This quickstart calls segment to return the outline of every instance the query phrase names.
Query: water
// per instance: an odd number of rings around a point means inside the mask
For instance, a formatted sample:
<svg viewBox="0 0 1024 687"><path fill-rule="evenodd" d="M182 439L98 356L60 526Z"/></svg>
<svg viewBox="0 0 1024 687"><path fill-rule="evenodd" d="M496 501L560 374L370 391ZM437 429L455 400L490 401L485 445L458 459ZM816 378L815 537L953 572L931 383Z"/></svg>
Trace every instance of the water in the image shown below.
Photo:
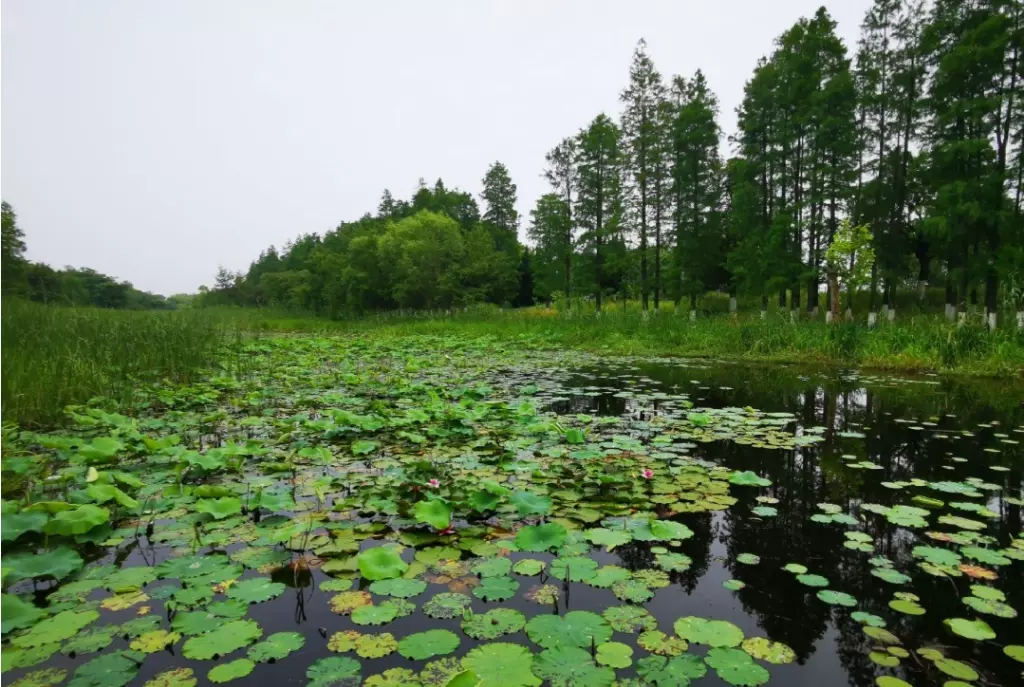
<svg viewBox="0 0 1024 687"><path fill-rule="evenodd" d="M748 637L763 636L791 647L797 659L788 665L768 665L772 684L798 687L847 684L867 687L880 675L899 676L916 686L941 685L953 679L913 652L895 667L879 667L868 656L878 642L866 636L849 612L856 610L880 615L909 651L928 646L975 668L987 685L1019 684L1022 666L1002 653L1003 645L1024 644L1024 624L1018 619L981 615L963 605L972 582L997 587L1014 609L1024 603L1024 563L985 567L998 573L996 581L933 576L920 569L911 551L915 546L935 544L923 532L957 530L935 525L937 514L951 513L985 522L984 533L1005 547L1022 530L1021 504L1002 497L1021 497L1024 461L1018 441L1024 440L1021 387L1003 382L896 377L785 367L638 359L613 362L590 360L543 368L521 363L489 370L483 380L502 393L530 388L525 398L562 416L587 415L622 419L613 428L648 445L661 419L680 417L684 402L711 409L752 407L770 413L790 413L794 418L780 418L780 430L821 435L821 442L788 449L757 448L730 440L687 443L689 456L735 470L750 470L772 481L769 488L732 487L737 503L726 510L678 515L695 535L670 548L693 559L689 569L675 574L645 607L657 618L659 629L671 636L675 619L691 616L730 621ZM329 609L331 593L317 589L329 576L314 567L299 574L286 567L271 576L289 588L275 600L251 605L247 613L267 634L296 630L306 637L305 647L277 663L259 665L236 685L306 685L305 668L318 659L332 655L325 639L337 631L388 632L398 639L427 629L448 628L462 639L456 658L487 642L473 640L460 630L461 618L432 619L418 610L381 627L360 627ZM893 488L893 484L918 479L930 482L959 482L972 476L1002 486L982 500L997 516L985 518L946 507L935 509L927 528L901 528L871 513L856 527L812 521L823 503L838 506L843 513L858 512L862 504L911 504L910 495L923 493L946 502L980 500L918 488ZM527 616L584 609L596 612L623 604L610 590L543 577L521 578L517 596L500 604L473 599L472 610L479 614L498 606L517 609ZM213 662L183 659L177 647L148 656L132 684L142 684L168 668L191 667L201 684ZM829 587L856 597L856 609L826 604L782 566L796 562L829 579ZM599 562L641 571L653 567L652 543L633 541L609 553L595 549L589 556ZM122 566L155 565L175 554L143 537L121 548L115 558ZM952 634L942 622L948 617L985 618L997 635L993 641L972 641ZM427 661L410 661L394 653L381 659L360 659L363 679L396 667L420 671ZM95 654L71 658L58 653L41 665L3 673L3 685L39 668L66 668L69 675ZM896 587L871 575L871 556L884 556L912 580ZM896 591L913 591L926 613L914 616L894 612L888 605ZM523 598L532 585L557 585L561 595L555 605L542 605ZM871 554L845 548L846 531L861 530L873 537ZM636 676L636 661L648 653L636 647L636 636L617 632L613 639L635 647L633 667L616 671L619 680ZM104 623L121 623L136 617L138 608L103 613ZM759 496L768 498L778 515L761 518L751 514ZM521 630L493 641L517 643L539 651ZM553 555L512 552L511 559L553 560ZM434 584L413 600L419 607L443 587ZM710 669L696 684L726 684ZM127 648L129 641L118 636L107 651ZM728 579L746 583L736 592L722 586ZM760 557L756 565L739 562L741 553ZM154 613L165 614L159 599L147 603ZM708 647L692 643L689 651L702 656ZM869 462L877 468L850 467Z"/></svg>

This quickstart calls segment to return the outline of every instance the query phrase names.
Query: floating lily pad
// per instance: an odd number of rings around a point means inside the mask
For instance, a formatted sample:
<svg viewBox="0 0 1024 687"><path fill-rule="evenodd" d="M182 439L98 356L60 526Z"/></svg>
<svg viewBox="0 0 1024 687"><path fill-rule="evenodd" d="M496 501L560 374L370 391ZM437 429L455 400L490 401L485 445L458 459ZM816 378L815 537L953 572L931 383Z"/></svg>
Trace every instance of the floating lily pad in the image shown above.
<svg viewBox="0 0 1024 687"><path fill-rule="evenodd" d="M507 608L495 608L485 613L472 615L462 621L462 630L470 637L478 640L493 639L522 630L526 623L526 618L522 613L516 610Z"/></svg>
<svg viewBox="0 0 1024 687"><path fill-rule="evenodd" d="M525 626L526 632L531 641L547 649L562 646L586 648L608 641L612 635L612 628L600 615L586 611L570 611L563 616L551 615L534 616Z"/></svg>
<svg viewBox="0 0 1024 687"><path fill-rule="evenodd" d="M533 674L534 657L528 649L520 645L500 642L479 646L470 651L462 660L462 666L467 670L472 672L478 682L478 687L540 687L542 680Z"/></svg>
<svg viewBox="0 0 1024 687"><path fill-rule="evenodd" d="M207 676L210 682L217 683L222 683L248 676L254 670L255 664L250 660L246 658L240 658L229 662L220 664L209 671Z"/></svg>

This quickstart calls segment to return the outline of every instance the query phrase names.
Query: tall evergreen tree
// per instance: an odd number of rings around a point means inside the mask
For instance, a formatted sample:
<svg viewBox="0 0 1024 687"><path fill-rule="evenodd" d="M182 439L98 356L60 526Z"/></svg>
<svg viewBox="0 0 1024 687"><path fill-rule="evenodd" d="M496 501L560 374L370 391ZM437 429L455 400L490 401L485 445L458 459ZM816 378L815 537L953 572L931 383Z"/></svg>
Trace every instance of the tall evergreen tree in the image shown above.
<svg viewBox="0 0 1024 687"><path fill-rule="evenodd" d="M620 130L611 119L602 113L595 118L588 127L581 131L578 138L578 157L579 183L576 204L576 218L583 232L580 238L582 245L593 253L594 269L594 294L597 313L601 311L602 295L606 285L603 269L605 256L604 246L609 236L617 228L621 215L621 193L620 186L622 157L620 147Z"/></svg>
<svg viewBox="0 0 1024 687"><path fill-rule="evenodd" d="M640 265L640 288L643 310L647 311L650 289L648 270L649 235L655 187L663 182L658 181L663 166L660 161L663 137L660 110L666 92L661 77L647 53L646 42L641 38L634 52L630 72L630 82L619 98L625 105L622 121L623 138L628 159L628 205L631 211L631 223L639 239ZM660 273L655 276L660 280ZM660 283L656 288L660 291Z"/></svg>
<svg viewBox="0 0 1024 687"><path fill-rule="evenodd" d="M512 181L505 165L500 162L495 162L488 169L483 180L483 190L481 197L487 205L482 217L492 231L498 249L504 252L515 253L517 246L517 235L519 223L519 216L516 209L517 195L517 187Z"/></svg>
<svg viewBox="0 0 1024 687"><path fill-rule="evenodd" d="M718 283L712 283L724 262L722 253L723 226L718 220L721 197L721 164L718 149L720 131L717 122L718 107L716 98L709 88L702 72L698 70L688 82L679 77L674 77L672 92L675 115L672 124L672 192L675 202L673 217L675 246L674 261L674 299L677 305L684 294L689 294L691 312L695 309L697 295Z"/></svg>
<svg viewBox="0 0 1024 687"><path fill-rule="evenodd" d="M563 251L562 259L564 264L563 276L565 297L571 304L572 288L572 265L575 246L574 233L575 228L572 213L574 195L578 181L578 171L576 165L576 138L566 138L546 154L547 167L544 174L555 193L562 202L562 208L566 214L564 221L560 223L565 234L564 239L560 244Z"/></svg>
<svg viewBox="0 0 1024 687"><path fill-rule="evenodd" d="M555 291L566 288L565 270L571 263L572 251L570 223L571 211L565 207L565 201L554 193L548 193L538 199L535 207L530 213L531 221L526 233L535 246L532 258L532 265L534 277L534 294L539 299L548 300Z"/></svg>

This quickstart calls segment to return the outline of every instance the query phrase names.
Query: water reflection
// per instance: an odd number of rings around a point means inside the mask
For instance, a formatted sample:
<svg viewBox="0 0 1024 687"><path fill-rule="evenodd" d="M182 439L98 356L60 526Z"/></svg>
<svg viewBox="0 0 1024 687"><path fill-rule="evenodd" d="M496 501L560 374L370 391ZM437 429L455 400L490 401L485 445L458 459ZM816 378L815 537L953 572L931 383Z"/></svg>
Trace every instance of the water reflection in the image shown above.
<svg viewBox="0 0 1024 687"><path fill-rule="evenodd" d="M867 656L876 642L867 637L847 609L822 603L813 588L802 585L782 567L795 561L830 579L829 587L855 596L858 609L880 615L909 648L937 647L1006 685L1018 682L1021 668L999 650L1003 644L1024 644L1024 622L984 615L997 634L998 642L971 642L950 633L942 622L949 617L979 617L961 603L975 579L930 576L915 564L912 548L935 543L924 535L925 530L956 531L930 519L926 530L898 529L884 518L863 512L863 530L873 538L874 553L858 553L843 546L848 527L811 521L822 503L836 505L848 514L867 502L887 506L910 502L898 483L914 479L957 482L972 477L1001 486L987 502L998 517L986 519L984 533L1003 546L1022 530L1021 506L1002 497L1021 496L1022 476L1022 391L1019 386L991 383L968 383L930 378L905 379L819 373L800 375L792 369L725 365L709 368L638 363L621 370L586 370L563 378L563 384L586 391L555 400L551 407L558 412L624 416L640 426L660 414L665 406L658 393L684 393L695 406L715 408L750 405L764 411L793 413L796 432L819 431L824 441L792 450L765 450L724 441L696 445L691 455L736 469L751 470L773 482L763 493L776 500L777 517L753 517L755 490L733 489L741 502L721 513L681 516L695 534L681 549L695 561L691 569L672 578L690 597L658 594L658 616L671 607L670 617L690 614L731 620L748 631L788 644L797 654L797 666L820 663L812 673L789 666L773 673L773 679L791 685L848 684L866 687L882 674L901 675L915 685L940 685L950 679L913 655L896 670L879 668ZM999 566L996 584L1018 608L1024 601L1024 565ZM870 557L882 555L913 580L904 586L888 584L871 575ZM649 547L635 543L617 550L618 564L633 570L652 566ZM894 612L888 604L900 589L917 593L926 612L918 617ZM706 578L741 580L747 586L731 594L705 584ZM759 565L745 565L737 559L743 552L760 556ZM929 492L944 502L967 500L954 494ZM816 652L825 652L824 661L813 660Z"/></svg>

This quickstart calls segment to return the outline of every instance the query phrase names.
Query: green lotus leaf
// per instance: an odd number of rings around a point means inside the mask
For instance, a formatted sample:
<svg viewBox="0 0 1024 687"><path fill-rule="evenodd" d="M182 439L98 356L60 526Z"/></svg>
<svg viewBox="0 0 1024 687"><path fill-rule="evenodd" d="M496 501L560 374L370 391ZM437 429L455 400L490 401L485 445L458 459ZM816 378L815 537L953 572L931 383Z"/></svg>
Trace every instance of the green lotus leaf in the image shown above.
<svg viewBox="0 0 1024 687"><path fill-rule="evenodd" d="M15 595L3 593L0 597L0 619L2 619L2 633L6 634L13 630L29 627L46 615L45 611ZM5 520L9 516L3 516Z"/></svg>
<svg viewBox="0 0 1024 687"><path fill-rule="evenodd" d="M898 612L910 615L922 615L926 612L924 608L914 601L903 599L896 599L889 602L889 607Z"/></svg>
<svg viewBox="0 0 1024 687"><path fill-rule="evenodd" d="M796 574L805 574L809 571L805 566L795 563L790 563L782 567L783 569L789 572Z"/></svg>
<svg viewBox="0 0 1024 687"><path fill-rule="evenodd" d="M181 638L180 634L161 629L155 629L141 634L130 643L130 648L144 654L155 653L161 651L174 644Z"/></svg>
<svg viewBox="0 0 1024 687"><path fill-rule="evenodd" d="M757 565L760 561L760 557L754 554L748 553L741 553L736 556L736 561L742 564L751 565Z"/></svg>
<svg viewBox="0 0 1024 687"><path fill-rule="evenodd" d="M862 629L865 635L883 644L899 644L900 642L899 638L889 631L881 627L870 625L865 625Z"/></svg>
<svg viewBox="0 0 1024 687"><path fill-rule="evenodd" d="M614 631L632 634L643 631L656 629L658 625L657 620L645 609L635 606L616 606L605 609L602 613L602 617L607 621Z"/></svg>
<svg viewBox="0 0 1024 687"><path fill-rule="evenodd" d="M876 615L861 611L855 611L851 613L851 618L857 622L871 626L883 628L887 625L884 619Z"/></svg>
<svg viewBox="0 0 1024 687"><path fill-rule="evenodd" d="M103 654L78 667L67 687L122 687L132 681L138 673L140 663L127 652L118 652Z"/></svg>
<svg viewBox="0 0 1024 687"><path fill-rule="evenodd" d="M969 620L962 618L951 618L944 621L947 626L954 633L965 638L975 640L988 640L996 638L996 634L992 628L983 620Z"/></svg>
<svg viewBox="0 0 1024 687"><path fill-rule="evenodd" d="M1003 648L1004 653L1010 658L1019 662L1024 663L1024 645L1008 645Z"/></svg>
<svg viewBox="0 0 1024 687"><path fill-rule="evenodd" d="M651 533L655 539L664 541L683 540L690 538L695 535L693 531L685 525L674 521L666 520L652 520L650 523L650 529Z"/></svg>
<svg viewBox="0 0 1024 687"><path fill-rule="evenodd" d="M83 655L100 651L104 649L112 643L114 636L120 632L121 626L110 625L97 628L93 628L88 631L81 631L61 646L61 652L66 655Z"/></svg>
<svg viewBox="0 0 1024 687"><path fill-rule="evenodd" d="M933 665L939 670L949 676L960 680L971 681L978 680L980 676L972 667L965 663L951 659L943 658L934 662Z"/></svg>
<svg viewBox="0 0 1024 687"><path fill-rule="evenodd" d="M379 658L392 654L398 647L398 643L395 638L391 633L381 633L379 634L362 634L355 638L354 645L357 654L362 658L371 659Z"/></svg>
<svg viewBox="0 0 1024 687"><path fill-rule="evenodd" d="M594 613L586 611L570 611L563 616L551 615L536 616L527 623L525 629L530 640L546 649L563 646L586 648L609 641L612 635L612 629L605 619Z"/></svg>
<svg viewBox="0 0 1024 687"><path fill-rule="evenodd" d="M533 661L533 672L536 676L550 681L551 686L566 687L573 685L584 685L598 687L607 687L615 681L615 675L612 669L596 665L589 652L577 647L567 646L559 646L542 651Z"/></svg>
<svg viewBox="0 0 1024 687"><path fill-rule="evenodd" d="M705 657L705 661L710 667L714 668L719 678L728 683L740 687L754 687L766 683L770 677L768 671L754 662L748 654L743 651L731 648L718 647L710 650Z"/></svg>
<svg viewBox="0 0 1024 687"><path fill-rule="evenodd" d="M633 648L627 645L617 642L607 642L597 646L595 660L599 665L622 669L627 668L632 665Z"/></svg>
<svg viewBox="0 0 1024 687"><path fill-rule="evenodd" d="M539 574L546 568L546 563L542 561L534 559L521 559L513 565L512 570L515 574L527 576L534 576Z"/></svg>
<svg viewBox="0 0 1024 687"><path fill-rule="evenodd" d="M226 593L227 597L248 604L261 603L278 597L286 590L285 583L275 582L269 578L258 577L243 580L231 586Z"/></svg>
<svg viewBox="0 0 1024 687"><path fill-rule="evenodd" d="M60 580L81 569L84 562L79 554L70 548L60 547L59 548L39 553L27 552L16 553L4 556L2 560L2 566L5 570L4 581L9 584L25 579L51 577Z"/></svg>
<svg viewBox="0 0 1024 687"><path fill-rule="evenodd" d="M592 559L578 556L564 558L557 558L551 561L549 567L549 574L556 579L566 581L585 582L594 577L598 568L598 563Z"/></svg>
<svg viewBox="0 0 1024 687"><path fill-rule="evenodd" d="M668 658L661 656L648 656L637 661L637 671L646 683L660 686L673 687L687 687L691 681L702 677L707 673L707 668L699 656L691 654L684 654L679 656Z"/></svg>
<svg viewBox="0 0 1024 687"><path fill-rule="evenodd" d="M509 577L489 577L483 579L480 584L472 589L473 595L486 601L503 601L512 598L519 588L519 582L513 578Z"/></svg>
<svg viewBox="0 0 1024 687"><path fill-rule="evenodd" d="M679 638L670 636L659 630L653 629L641 632L637 639L637 644L643 649L653 654L661 655L670 657L682 655L689 647L687 641Z"/></svg>
<svg viewBox="0 0 1024 687"><path fill-rule="evenodd" d="M459 637L450 631L441 629L436 629L412 634L405 637L398 643L398 652L404 657L415 660L421 660L449 654L456 650L460 644Z"/></svg>
<svg viewBox="0 0 1024 687"><path fill-rule="evenodd" d="M912 551L912 555L916 558L921 558L934 565L945 566L955 566L959 564L961 559L960 555L950 550L937 547L927 546L915 546Z"/></svg>
<svg viewBox="0 0 1024 687"><path fill-rule="evenodd" d="M472 604L472 600L469 596L459 593L441 593L436 595L425 604L422 609L425 614L433 618L444 619L452 618L462 615L464 610Z"/></svg>
<svg viewBox="0 0 1024 687"><path fill-rule="evenodd" d="M740 644L744 638L742 630L733 624L726 621L711 620L691 616L678 619L674 625L674 630L678 636L692 643L707 644L713 647L734 647Z"/></svg>
<svg viewBox="0 0 1024 687"><path fill-rule="evenodd" d="M522 630L526 623L526 618L521 612L508 608L496 608L482 614L474 614L464 619L461 626L464 633L474 639L481 640L491 640L507 634L511 634Z"/></svg>
<svg viewBox="0 0 1024 687"><path fill-rule="evenodd" d="M884 567L876 567L871 570L871 574L891 584L905 584L911 581L910 577L892 568Z"/></svg>
<svg viewBox="0 0 1024 687"><path fill-rule="evenodd" d="M330 687L338 685L354 686L360 683L361 666L359 662L349 657L335 657L320 658L307 668L306 676L309 681L308 687Z"/></svg>
<svg viewBox="0 0 1024 687"><path fill-rule="evenodd" d="M49 516L46 512L38 511L24 511L19 513L4 513L0 521L0 529L2 529L2 541L14 541L24 534L30 532L42 533Z"/></svg>
<svg viewBox="0 0 1024 687"><path fill-rule="evenodd" d="M414 506L414 516L417 522L428 524L438 531L445 530L449 528L451 524L452 507L445 501L437 499L421 501Z"/></svg>
<svg viewBox="0 0 1024 687"><path fill-rule="evenodd" d="M817 591L817 598L826 603L832 605L838 605L846 607L855 607L857 602L854 597L846 593L828 589Z"/></svg>
<svg viewBox="0 0 1024 687"><path fill-rule="evenodd" d="M11 683L11 687L54 687L64 681L67 675L67 671L63 669L53 668L48 668L28 673L15 682Z"/></svg>
<svg viewBox="0 0 1024 687"><path fill-rule="evenodd" d="M352 454L358 456L365 455L371 453L377 449L377 443L369 440L357 440L352 443L351 448Z"/></svg>
<svg viewBox="0 0 1024 687"><path fill-rule="evenodd" d="M672 552L656 554L655 559L656 564L659 568L668 572L682 572L688 570L692 564L692 559L684 554Z"/></svg>
<svg viewBox="0 0 1024 687"><path fill-rule="evenodd" d="M396 607L389 605L382 604L380 605L363 605L356 608L352 611L351 616L352 622L358 625L382 625L392 621L397 617L398 611Z"/></svg>
<svg viewBox="0 0 1024 687"><path fill-rule="evenodd" d="M612 530L598 527L590 529L586 531L585 535L588 540L596 546L604 546L608 552L619 546L629 543L633 538L632 534L625 530Z"/></svg>
<svg viewBox="0 0 1024 687"><path fill-rule="evenodd" d="M902 679L901 679L890 676L878 676L875 682L878 687L914 687Z"/></svg>
<svg viewBox="0 0 1024 687"><path fill-rule="evenodd" d="M208 660L224 656L238 649L245 647L259 639L262 634L262 630L256 622L248 619L229 621L219 625L207 633L187 639L182 648L182 654L187 658L199 660Z"/></svg>
<svg viewBox="0 0 1024 687"><path fill-rule="evenodd" d="M410 567L402 559L399 553L393 548L389 546L376 546L361 552L358 557L358 566L363 577L374 581L400 577Z"/></svg>
<svg viewBox="0 0 1024 687"><path fill-rule="evenodd" d="M102 504L112 501L116 501L120 505L130 510L135 510L139 508L141 504L139 502L117 487L110 484L89 484L85 490L86 494L97 503Z"/></svg>
<svg viewBox="0 0 1024 687"><path fill-rule="evenodd" d="M198 512L210 515L217 520L222 520L228 517L241 513L242 504L241 499L234 497L223 497L214 499L199 499L196 504L195 507Z"/></svg>
<svg viewBox="0 0 1024 687"><path fill-rule="evenodd" d="M253 670L255 666L254 662L246 658L239 658L232 661L218 665L208 672L207 677L210 682L217 683L222 683L244 677L250 674Z"/></svg>
<svg viewBox="0 0 1024 687"><path fill-rule="evenodd" d="M100 617L99 611L87 610L78 612L68 610L59 613L36 623L29 632L15 637L11 641L13 646L21 648L30 648L63 641L72 637L82 629Z"/></svg>
<svg viewBox="0 0 1024 687"><path fill-rule="evenodd" d="M820 575L814 574L801 574L796 577L798 582L807 586L814 587L827 587L829 583L828 579Z"/></svg>
<svg viewBox="0 0 1024 687"><path fill-rule="evenodd" d="M761 477L751 471L738 471L731 474L729 478L729 483L739 486L744 486L767 487L773 483L769 480Z"/></svg>
<svg viewBox="0 0 1024 687"><path fill-rule="evenodd" d="M493 556L478 559L472 564L471 569L473 572L482 577L496 577L507 576L513 567L510 558Z"/></svg>
<svg viewBox="0 0 1024 687"><path fill-rule="evenodd" d="M521 551L542 552L555 548L561 547L565 542L568 532L564 526L558 523L553 522L540 525L522 527L516 534L515 543Z"/></svg>
<svg viewBox="0 0 1024 687"><path fill-rule="evenodd" d="M249 659L258 663L281 660L293 652L302 648L305 643L305 636L297 632L286 631L271 634L264 640L250 647L247 653Z"/></svg>
<svg viewBox="0 0 1024 687"><path fill-rule="evenodd" d="M612 590L616 597L621 600L641 604L653 598L654 594L647 586L640 582L635 580L627 580L614 583L612 586Z"/></svg>
<svg viewBox="0 0 1024 687"><path fill-rule="evenodd" d="M900 665L900 661L899 658L887 652L881 651L871 651L868 656L871 661L876 664L883 667L895 667Z"/></svg>
<svg viewBox="0 0 1024 687"><path fill-rule="evenodd" d="M549 513L552 507L552 501L549 497L540 495L527 491L514 491L510 497L510 501L516 509L520 516L539 515L545 515Z"/></svg>
<svg viewBox="0 0 1024 687"><path fill-rule="evenodd" d="M785 664L792 663L796 658L795 652L787 645L780 642L775 642L763 637L753 637L744 640L741 645L742 650L755 659L762 660L774 664Z"/></svg>
<svg viewBox="0 0 1024 687"><path fill-rule="evenodd" d="M1001 554L1000 552L973 546L965 546L960 549L960 553L964 556L983 564L996 566L1007 565L1011 564L1011 559Z"/></svg>

